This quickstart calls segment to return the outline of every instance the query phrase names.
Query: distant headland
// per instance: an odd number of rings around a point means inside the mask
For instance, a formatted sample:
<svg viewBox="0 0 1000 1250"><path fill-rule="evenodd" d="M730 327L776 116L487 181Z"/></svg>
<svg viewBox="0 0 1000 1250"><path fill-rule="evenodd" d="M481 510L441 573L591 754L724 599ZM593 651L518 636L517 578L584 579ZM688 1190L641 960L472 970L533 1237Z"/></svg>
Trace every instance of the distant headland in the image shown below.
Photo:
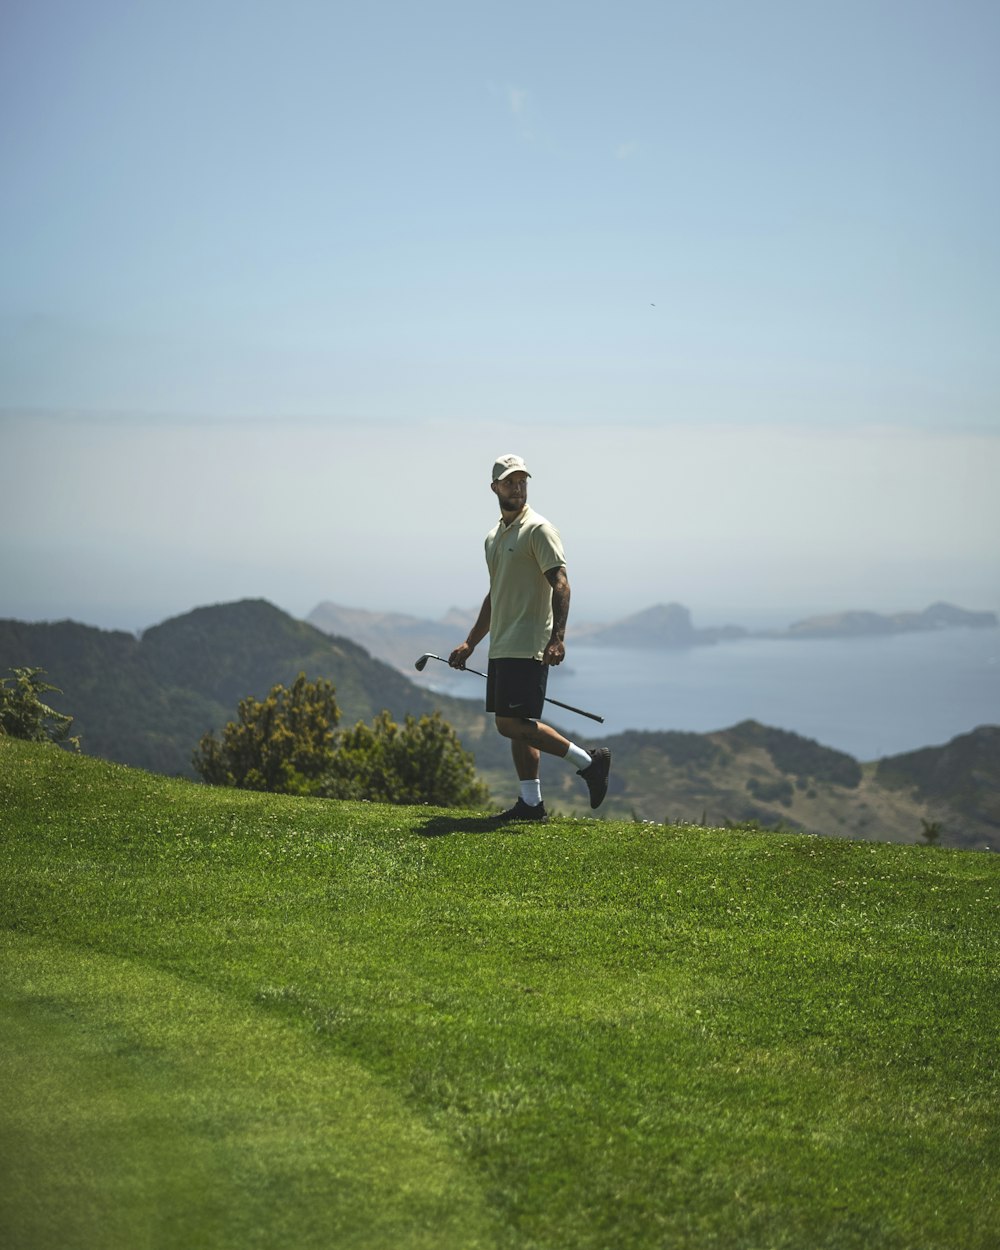
<svg viewBox="0 0 1000 1250"><path fill-rule="evenodd" d="M853 610L806 618L779 630L753 631L737 625L703 629L694 627L689 609L677 603L656 605L609 625L579 627L575 632L576 641L619 647L670 648L709 645L728 640L761 638L787 639L860 638L906 633L937 631L954 628L997 628L999 616L993 611L971 611L938 601L922 611L902 611L886 615L871 611Z"/></svg>

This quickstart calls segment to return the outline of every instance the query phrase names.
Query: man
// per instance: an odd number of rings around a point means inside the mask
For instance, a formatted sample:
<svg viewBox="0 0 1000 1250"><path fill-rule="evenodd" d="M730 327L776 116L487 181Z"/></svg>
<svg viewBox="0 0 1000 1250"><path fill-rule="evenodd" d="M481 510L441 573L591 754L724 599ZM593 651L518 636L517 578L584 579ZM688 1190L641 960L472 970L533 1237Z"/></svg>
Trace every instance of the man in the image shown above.
<svg viewBox="0 0 1000 1250"><path fill-rule="evenodd" d="M517 803L498 817L499 821L545 821L539 774L541 752L566 759L587 783L592 808L598 808L606 796L611 755L606 748L589 751L570 741L538 719L542 713L549 667L559 665L565 657L564 639L571 595L561 540L556 528L527 505L528 468L518 455L501 455L493 465L491 489L500 503L501 519L486 538L485 550L491 586L467 640L454 649L449 658L451 667L462 669L478 644L490 634L486 710L494 713L498 732L511 741L513 761L521 786Z"/></svg>

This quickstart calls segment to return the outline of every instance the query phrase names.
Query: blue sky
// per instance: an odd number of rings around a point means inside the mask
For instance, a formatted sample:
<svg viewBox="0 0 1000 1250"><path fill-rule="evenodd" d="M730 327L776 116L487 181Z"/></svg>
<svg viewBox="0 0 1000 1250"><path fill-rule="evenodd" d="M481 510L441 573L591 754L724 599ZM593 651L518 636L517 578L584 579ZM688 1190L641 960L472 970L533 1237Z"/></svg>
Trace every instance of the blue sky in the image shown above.
<svg viewBox="0 0 1000 1250"><path fill-rule="evenodd" d="M0 138L6 187L0 205L0 447L10 480L0 504L3 615L75 617L134 628L199 602L262 593L300 614L320 599L437 612L479 596L479 542L493 516L485 480L494 454L514 449L542 466L532 498L560 526L583 580L579 613L595 617L680 597L695 610L919 606L939 596L999 607L1000 465L1000 162L1000 7L993 3L649 3L367 4L9 0L0 19Z"/></svg>

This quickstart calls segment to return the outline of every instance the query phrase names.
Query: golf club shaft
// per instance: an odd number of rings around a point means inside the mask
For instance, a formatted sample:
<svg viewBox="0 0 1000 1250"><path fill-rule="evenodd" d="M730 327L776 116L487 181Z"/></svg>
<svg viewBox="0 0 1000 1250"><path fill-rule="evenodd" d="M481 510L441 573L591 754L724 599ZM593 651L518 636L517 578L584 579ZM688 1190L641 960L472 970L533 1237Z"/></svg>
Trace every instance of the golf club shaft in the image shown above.
<svg viewBox="0 0 1000 1250"><path fill-rule="evenodd" d="M604 718L596 714L578 708L555 699L545 697L544 701L559 707L603 724ZM422 659L433 659L448 665L447 660L442 657L429 653ZM487 678L487 674L477 670L463 666L462 670ZM422 669L423 665L418 662L418 666Z"/></svg>

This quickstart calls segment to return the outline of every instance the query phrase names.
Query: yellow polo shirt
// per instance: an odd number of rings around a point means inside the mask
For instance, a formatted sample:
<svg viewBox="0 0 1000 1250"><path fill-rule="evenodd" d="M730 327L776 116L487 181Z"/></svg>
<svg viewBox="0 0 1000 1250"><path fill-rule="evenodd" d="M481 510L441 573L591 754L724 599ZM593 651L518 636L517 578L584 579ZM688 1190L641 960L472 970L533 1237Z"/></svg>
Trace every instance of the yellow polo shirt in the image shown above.
<svg viewBox="0 0 1000 1250"><path fill-rule="evenodd" d="M540 660L551 635L553 621L551 588L544 573L566 564L560 534L551 523L527 506L508 526L501 519L485 540L485 553L490 575L491 616L489 658L532 658Z"/></svg>

